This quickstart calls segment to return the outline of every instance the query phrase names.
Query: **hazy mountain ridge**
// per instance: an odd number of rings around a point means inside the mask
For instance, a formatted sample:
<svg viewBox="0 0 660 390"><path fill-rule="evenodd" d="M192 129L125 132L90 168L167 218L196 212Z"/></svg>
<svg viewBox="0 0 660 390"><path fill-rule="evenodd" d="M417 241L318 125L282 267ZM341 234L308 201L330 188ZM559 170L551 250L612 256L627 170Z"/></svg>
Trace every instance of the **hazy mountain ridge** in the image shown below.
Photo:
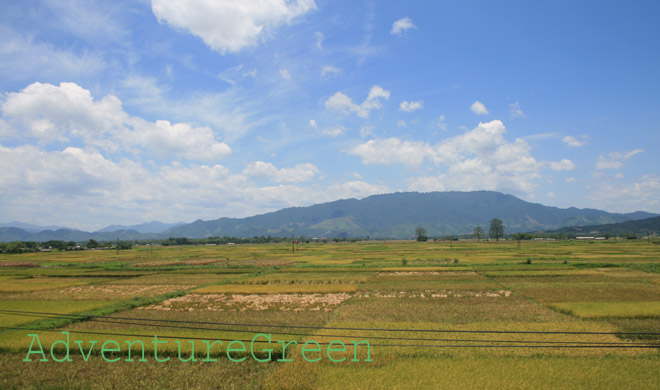
<svg viewBox="0 0 660 390"><path fill-rule="evenodd" d="M212 236L227 236L244 237L263 236L350 237L395 238L411 238L417 225L425 227L429 236L439 236L469 234L476 226L480 226L487 232L490 220L495 217L504 221L506 233L559 229L572 226L615 223L656 216L656 214L637 212L626 214L611 213L599 210L570 208L562 209L524 201L513 196L491 191L476 191L472 192L434 192L428 193L406 192L371 196L361 200L346 199L304 207L292 207L269 213L243 218L223 218L207 221L200 220L170 228L161 233L143 233L135 229L124 229L113 231L99 231L91 233L68 229L48 230L33 234L17 228L0 228L0 241L35 241L60 240L85 241L91 238L102 241L115 240L143 240L174 237L202 238ZM134 226L145 226L154 222Z"/></svg>
<svg viewBox="0 0 660 390"><path fill-rule="evenodd" d="M526 202L513 196L491 191L476 191L472 192L443 192L421 193L409 192L370 196L361 200L353 199L340 200L306 207L295 207L241 219L225 218L209 221L198 220L190 224L167 230L164 234L170 236L203 237L213 236L298 235L323 237L411 238L416 226L424 226L430 236L470 233L475 226L480 226L487 231L490 218L501 218L504 222L507 232L548 230L569 226L623 222L635 218L650 217L656 215L640 211L629 214L617 214L594 209L581 209L573 208L563 209Z"/></svg>
<svg viewBox="0 0 660 390"><path fill-rule="evenodd" d="M600 234L604 234L608 233L613 234L623 234L627 233L640 234L656 234L660 233L660 217L654 217L637 220L633 220L612 224L581 226L575 226L558 229L552 232L561 233L572 233L585 235Z"/></svg>
<svg viewBox="0 0 660 390"><path fill-rule="evenodd" d="M133 230L139 233L162 233L169 229L186 224L185 222L169 223L165 223L158 221L150 221L152 222L143 223L135 225L110 225L98 230L97 233L112 232L122 230Z"/></svg>

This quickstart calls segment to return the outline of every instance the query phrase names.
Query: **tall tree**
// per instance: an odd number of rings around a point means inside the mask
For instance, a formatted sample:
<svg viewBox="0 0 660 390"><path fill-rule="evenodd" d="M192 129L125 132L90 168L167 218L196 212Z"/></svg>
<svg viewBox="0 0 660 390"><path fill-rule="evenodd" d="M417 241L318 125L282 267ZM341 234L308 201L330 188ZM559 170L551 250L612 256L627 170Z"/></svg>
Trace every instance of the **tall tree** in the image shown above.
<svg viewBox="0 0 660 390"><path fill-rule="evenodd" d="M483 230L480 226L476 226L478 227L475 227L472 233L475 237L476 236L478 241L480 240L480 236L483 234Z"/></svg>
<svg viewBox="0 0 660 390"><path fill-rule="evenodd" d="M415 229L415 233L417 241L426 241L428 240L427 233L426 229L424 227L420 226L419 226Z"/></svg>
<svg viewBox="0 0 660 390"><path fill-rule="evenodd" d="M491 238L495 238L497 242L500 238L504 236L504 229L505 227L503 223L500 219L494 218L490 221L489 235Z"/></svg>

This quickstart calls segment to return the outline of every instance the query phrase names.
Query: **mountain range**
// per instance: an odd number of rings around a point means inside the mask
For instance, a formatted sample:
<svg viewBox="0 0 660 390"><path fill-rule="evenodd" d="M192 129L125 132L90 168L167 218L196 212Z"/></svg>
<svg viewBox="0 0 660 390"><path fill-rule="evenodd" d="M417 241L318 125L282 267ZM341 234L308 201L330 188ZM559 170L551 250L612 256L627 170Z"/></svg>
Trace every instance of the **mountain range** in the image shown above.
<svg viewBox="0 0 660 390"><path fill-rule="evenodd" d="M153 222L131 226L113 225L92 233L68 229L47 230L39 232L30 232L17 227L0 227L0 241L45 241L50 240L85 241L91 238L103 241L116 240L143 240L174 237L203 238L213 236L251 237L264 235L279 236L334 237L413 238L416 226L423 226L430 237L439 236L469 234L476 226L480 226L487 232L491 218L498 218L504 221L506 233L553 230L576 226L610 224L653 217L659 215L640 211L626 214L612 213L596 209L558 208L524 201L514 196L491 191L475 191L471 192L431 192L427 193L409 192L375 195L362 199L346 199L304 207L294 207L245 218L222 218L207 221L199 220L186 224L175 224L163 230L167 224Z"/></svg>

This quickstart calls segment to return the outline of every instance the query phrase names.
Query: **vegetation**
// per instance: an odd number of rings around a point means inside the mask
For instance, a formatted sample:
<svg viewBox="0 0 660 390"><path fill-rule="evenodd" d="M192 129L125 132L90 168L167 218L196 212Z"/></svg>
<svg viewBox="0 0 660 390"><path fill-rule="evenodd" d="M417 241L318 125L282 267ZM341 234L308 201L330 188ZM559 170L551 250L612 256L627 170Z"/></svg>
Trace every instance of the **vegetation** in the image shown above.
<svg viewBox="0 0 660 390"><path fill-rule="evenodd" d="M505 227L503 223L500 219L494 218L490 221L489 236L497 241L504 236L504 229Z"/></svg>
<svg viewBox="0 0 660 390"><path fill-rule="evenodd" d="M0 255L0 324L39 330L0 329L0 388L102 388L133 387L138 374L140 386L206 388L352 388L358 382L362 388L654 388L660 380L660 286L657 246L638 240L578 241L530 241L518 248L515 241L491 242L464 241L444 242L320 242L301 240L298 250L292 254L290 242L260 244L137 246L125 251L58 251ZM374 362L333 363L324 358L316 364L303 361L256 363L248 353L246 362L234 363L226 359L226 343L212 353L218 362L179 362L175 343L158 350L171 361L125 362L107 363L97 350L83 363L78 350L75 363L23 362L30 340L25 334L38 332L45 347L62 338L61 329L80 340L116 340L123 344L139 335L175 336L181 339L251 339L257 331L270 331L287 340L328 342L337 339L371 338ZM490 331L591 332L587 334L438 333L433 331ZM82 314L86 316L73 319L21 315L7 310ZM597 343L623 343L628 346L657 345L652 349L602 348ZM596 346L587 348L555 348L563 343L576 341ZM258 327L216 326L211 323L262 324ZM378 344L436 345L432 347L391 347ZM534 348L524 340L538 341L554 348ZM512 348L484 347L511 343L528 346ZM195 352L201 359L204 347L197 341ZM268 343L257 348L257 356L264 356ZM191 353L190 344L182 343L184 355ZM481 348L459 348L446 345L475 345ZM381 339L377 337L397 337L429 340ZM306 329L299 326L343 328L339 329ZM300 345L292 347L292 353L300 357ZM645 335L627 335L614 332L637 332ZM389 333L380 329L409 330ZM61 347L54 355L64 356ZM92 315L105 316L99 322ZM147 354L154 348L146 343Z"/></svg>

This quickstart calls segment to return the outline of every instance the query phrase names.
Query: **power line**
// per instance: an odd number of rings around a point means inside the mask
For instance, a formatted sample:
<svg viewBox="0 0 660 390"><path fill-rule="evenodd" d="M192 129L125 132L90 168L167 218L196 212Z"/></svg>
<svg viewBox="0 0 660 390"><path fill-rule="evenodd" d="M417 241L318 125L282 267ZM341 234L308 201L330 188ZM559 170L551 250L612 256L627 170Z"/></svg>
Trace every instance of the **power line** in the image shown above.
<svg viewBox="0 0 660 390"><path fill-rule="evenodd" d="M394 332L410 332L433 333L470 333L493 334L556 334L589 335L629 335L660 336L659 332L600 332L578 331L510 331L488 330L458 330L436 329L411 329L401 328L397 329L383 328L332 327L293 325L255 324L247 323L211 322L178 320L158 319L149 319L125 317L110 317L91 315L68 314L58 313L41 312L10 310L0 309L0 312L9 313L38 314L46 314L56 316L65 316L85 319L100 318L115 318L120 320L143 321L173 323L181 323L207 325L234 326L260 327L265 328L271 327L278 328L307 329L334 330L348 330L371 331Z"/></svg>
<svg viewBox="0 0 660 390"><path fill-rule="evenodd" d="M447 344L443 345L433 344L370 344L371 347L393 347L454 348L610 348L631 348L635 349L654 348L660 348L658 345L641 344L619 345L527 345L523 344L517 345L460 345ZM82 331L78 330L44 329L0 326L0 329L5 329L53 332L62 332L66 331L72 333L113 336L136 337L144 337L149 338L157 335L149 335L121 333ZM272 344L277 342L262 340L239 340L220 338L207 338L188 336L181 337L177 336L161 336L158 338L169 339L200 340L235 341L254 343L265 343ZM318 342L319 345L328 345L333 342Z"/></svg>
<svg viewBox="0 0 660 390"><path fill-rule="evenodd" d="M541 344L574 344L578 345L582 344L589 345L630 345L630 342L599 342L595 341L591 342L579 341L556 341L534 340L500 340L478 339L457 339L435 338L394 337L388 336L350 335L300 333L267 331L269 334L299 336L333 337L348 338L360 338L384 340L424 341L453 342L476 342L499 343L518 343ZM149 325L160 327L191 330L220 331L230 333L254 333L254 330L240 329L209 328L188 326L172 325L155 325L136 322L116 321L111 317L107 317L102 319L90 319L90 321L108 323L122 325L136 325L140 326ZM45 318L56 318L43 315L5 313L12 315ZM148 322L152 320L144 320Z"/></svg>

